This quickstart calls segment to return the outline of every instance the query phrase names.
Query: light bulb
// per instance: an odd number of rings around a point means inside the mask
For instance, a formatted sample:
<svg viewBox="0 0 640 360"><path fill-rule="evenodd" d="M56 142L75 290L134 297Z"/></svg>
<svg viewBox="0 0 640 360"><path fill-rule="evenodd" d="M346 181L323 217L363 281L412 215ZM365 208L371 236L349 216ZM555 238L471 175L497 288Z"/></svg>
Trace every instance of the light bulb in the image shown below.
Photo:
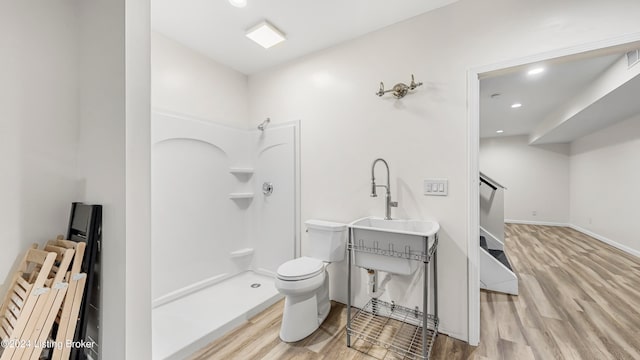
<svg viewBox="0 0 640 360"><path fill-rule="evenodd" d="M234 6L240 8L242 8L246 6L247 4L247 0L229 0L229 3Z"/></svg>

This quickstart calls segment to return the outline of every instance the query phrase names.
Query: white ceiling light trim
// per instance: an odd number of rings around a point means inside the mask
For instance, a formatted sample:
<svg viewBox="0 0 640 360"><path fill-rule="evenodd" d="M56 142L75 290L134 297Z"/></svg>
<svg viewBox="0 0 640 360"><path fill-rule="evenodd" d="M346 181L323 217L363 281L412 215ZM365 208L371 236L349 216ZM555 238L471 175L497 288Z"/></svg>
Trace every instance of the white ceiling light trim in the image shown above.
<svg viewBox="0 0 640 360"><path fill-rule="evenodd" d="M522 107L522 104L520 103L515 103L511 105L511 108L518 108Z"/></svg>
<svg viewBox="0 0 640 360"><path fill-rule="evenodd" d="M243 8L246 7L247 3L247 0L228 0L230 4L234 6L239 8Z"/></svg>
<svg viewBox="0 0 640 360"><path fill-rule="evenodd" d="M545 70L545 68L541 67L536 67L538 68L534 68L528 71L528 75L531 76L543 73Z"/></svg>
<svg viewBox="0 0 640 360"><path fill-rule="evenodd" d="M269 23L265 20L255 26L246 31L246 36L266 49L278 44L286 40L285 34Z"/></svg>

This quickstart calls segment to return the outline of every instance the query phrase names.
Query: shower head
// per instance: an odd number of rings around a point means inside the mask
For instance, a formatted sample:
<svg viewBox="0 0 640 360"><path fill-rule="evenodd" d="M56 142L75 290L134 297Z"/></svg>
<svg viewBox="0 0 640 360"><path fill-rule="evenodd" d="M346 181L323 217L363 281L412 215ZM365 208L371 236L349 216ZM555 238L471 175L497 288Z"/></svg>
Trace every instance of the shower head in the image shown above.
<svg viewBox="0 0 640 360"><path fill-rule="evenodd" d="M264 121L259 125L257 127L260 131L264 131L268 123L270 123L270 118L266 118L266 120Z"/></svg>

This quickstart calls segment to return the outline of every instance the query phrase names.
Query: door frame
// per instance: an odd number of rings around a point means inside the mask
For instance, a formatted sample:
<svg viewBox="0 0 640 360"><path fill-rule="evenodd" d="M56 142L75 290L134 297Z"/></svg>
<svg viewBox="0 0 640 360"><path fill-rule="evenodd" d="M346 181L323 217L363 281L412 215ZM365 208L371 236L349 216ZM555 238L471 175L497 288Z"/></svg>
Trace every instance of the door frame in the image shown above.
<svg viewBox="0 0 640 360"><path fill-rule="evenodd" d="M556 49L550 51L483 66L472 67L467 71L468 85L468 107L468 174L469 178L468 219L468 313L468 344L475 346L479 345L480 337L480 285L479 262L479 157L480 115L479 111L480 95L480 79L514 67L592 52L597 56L598 51L605 53L613 50L620 51L631 45L639 47L640 37L640 32L638 32L569 47Z"/></svg>

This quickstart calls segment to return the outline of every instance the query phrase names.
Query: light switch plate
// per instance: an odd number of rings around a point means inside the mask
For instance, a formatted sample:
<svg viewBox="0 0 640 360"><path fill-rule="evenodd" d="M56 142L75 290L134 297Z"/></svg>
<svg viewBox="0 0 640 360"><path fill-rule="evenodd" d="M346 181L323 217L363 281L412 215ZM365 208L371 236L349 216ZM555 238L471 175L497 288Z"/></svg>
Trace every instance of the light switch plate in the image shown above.
<svg viewBox="0 0 640 360"><path fill-rule="evenodd" d="M424 195L435 196L448 196L448 179L425 179L423 187L424 189Z"/></svg>

